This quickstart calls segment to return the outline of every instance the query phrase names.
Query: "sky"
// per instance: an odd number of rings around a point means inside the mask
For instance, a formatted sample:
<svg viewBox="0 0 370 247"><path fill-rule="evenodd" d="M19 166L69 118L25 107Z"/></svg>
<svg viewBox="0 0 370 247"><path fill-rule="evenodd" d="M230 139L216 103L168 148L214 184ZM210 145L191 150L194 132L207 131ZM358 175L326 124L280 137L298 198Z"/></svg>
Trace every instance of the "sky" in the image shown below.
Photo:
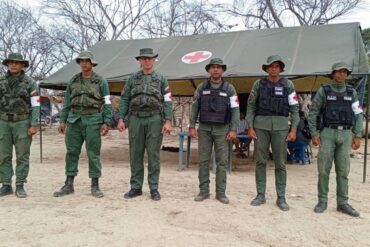
<svg viewBox="0 0 370 247"><path fill-rule="evenodd" d="M344 16L339 18L334 21L330 22L332 24L336 23L355 22L360 22L362 29L369 28L370 28L370 0L362 0L362 2L359 7ZM40 5L40 0L13 0L16 2L21 5L25 6L26 5L33 7L39 7ZM231 31L243 30L244 28L242 23L234 28L231 29ZM232 0L218 0L226 3L228 2L232 3Z"/></svg>

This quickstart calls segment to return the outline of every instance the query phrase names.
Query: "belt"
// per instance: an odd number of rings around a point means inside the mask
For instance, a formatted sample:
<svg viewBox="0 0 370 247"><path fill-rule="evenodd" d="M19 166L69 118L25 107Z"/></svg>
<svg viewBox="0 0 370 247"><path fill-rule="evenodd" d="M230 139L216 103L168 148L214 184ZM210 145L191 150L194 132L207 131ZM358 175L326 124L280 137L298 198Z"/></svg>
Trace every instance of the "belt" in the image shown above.
<svg viewBox="0 0 370 247"><path fill-rule="evenodd" d="M138 117L149 117L160 114L162 113L159 111L143 112L137 112L131 111L130 114L133 115L137 116Z"/></svg>
<svg viewBox="0 0 370 247"><path fill-rule="evenodd" d="M72 108L71 111L76 114L87 115L88 115L100 112L100 110L98 109L80 109Z"/></svg>
<svg viewBox="0 0 370 247"><path fill-rule="evenodd" d="M342 126L330 125L326 127L328 128L342 130L348 130L352 128L352 126Z"/></svg>
<svg viewBox="0 0 370 247"><path fill-rule="evenodd" d="M24 120L29 119L30 115L28 114L21 114L5 113L0 113L0 120L9 121L15 122Z"/></svg>

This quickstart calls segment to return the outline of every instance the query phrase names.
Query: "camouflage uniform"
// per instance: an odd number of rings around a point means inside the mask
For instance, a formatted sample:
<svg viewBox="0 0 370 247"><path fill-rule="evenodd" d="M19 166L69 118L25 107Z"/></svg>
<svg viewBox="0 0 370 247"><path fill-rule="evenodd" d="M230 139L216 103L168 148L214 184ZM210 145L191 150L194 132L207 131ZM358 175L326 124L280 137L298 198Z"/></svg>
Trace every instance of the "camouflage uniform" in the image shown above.
<svg viewBox="0 0 370 247"><path fill-rule="evenodd" d="M12 165L12 158L13 146L15 147L16 155L16 182L17 190L23 189L23 184L27 182L27 178L29 171L29 164L30 148L33 137L29 135L28 131L31 125L37 128L40 108L40 101L37 84L21 70L20 75L13 76L9 70L5 76L0 76L0 166L0 181L3 185L0 192L0 196L6 195L12 193L12 177L14 173ZM18 61L23 62L28 68L28 61L24 60L21 54L10 54L8 58L3 61L3 65L7 65L11 61ZM16 192L17 196L22 197L26 197L25 192L20 196Z"/></svg>

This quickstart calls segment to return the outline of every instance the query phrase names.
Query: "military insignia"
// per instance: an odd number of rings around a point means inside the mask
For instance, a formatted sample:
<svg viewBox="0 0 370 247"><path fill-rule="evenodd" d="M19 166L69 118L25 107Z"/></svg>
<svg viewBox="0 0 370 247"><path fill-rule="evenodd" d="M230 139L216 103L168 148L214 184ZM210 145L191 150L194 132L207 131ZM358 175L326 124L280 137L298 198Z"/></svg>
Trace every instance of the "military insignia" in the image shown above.
<svg viewBox="0 0 370 247"><path fill-rule="evenodd" d="M297 96L296 92L291 93L288 97L289 105L295 105L299 103L298 98L298 94Z"/></svg>
<svg viewBox="0 0 370 247"><path fill-rule="evenodd" d="M220 92L219 95L225 97L227 97L227 93L223 92Z"/></svg>
<svg viewBox="0 0 370 247"><path fill-rule="evenodd" d="M337 97L332 95L328 95L330 96L327 96L327 100L329 100L333 101L337 100Z"/></svg>
<svg viewBox="0 0 370 247"><path fill-rule="evenodd" d="M238 96L236 95L232 96L230 98L230 107L233 108L239 107L239 103Z"/></svg>

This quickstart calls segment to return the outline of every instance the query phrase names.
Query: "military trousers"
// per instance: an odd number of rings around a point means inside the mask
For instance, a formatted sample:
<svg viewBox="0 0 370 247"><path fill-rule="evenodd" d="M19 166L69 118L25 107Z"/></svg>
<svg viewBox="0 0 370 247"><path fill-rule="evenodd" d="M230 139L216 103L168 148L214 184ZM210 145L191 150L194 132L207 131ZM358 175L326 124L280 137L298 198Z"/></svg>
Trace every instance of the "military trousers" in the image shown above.
<svg viewBox="0 0 370 247"><path fill-rule="evenodd" d="M29 160L32 137L28 135L28 130L30 126L30 120L16 121L18 122L6 121L0 120L0 181L5 185L11 185L14 172L12 164L13 146L15 147L16 161L16 167L15 171L16 179L16 185L21 185L27 181L27 177L29 173Z"/></svg>
<svg viewBox="0 0 370 247"><path fill-rule="evenodd" d="M288 130L264 130L256 128L257 141L256 142L257 147L256 158L256 167L255 174L257 193L265 194L266 190L266 169L267 163L269 156L269 148L271 144L273 160L275 165L275 182L276 192L278 197L284 197L285 195L287 176L286 167L285 163L287 158L287 144L286 139L288 134Z"/></svg>
<svg viewBox="0 0 370 247"><path fill-rule="evenodd" d="M101 142L101 138L100 131L101 124L86 125L79 119L72 123L67 122L67 127L65 137L65 142L67 151L65 160L66 162L65 171L66 169L66 176L77 176L78 172L78 168L79 158L81 151L82 146L85 141L85 145L88 158L89 172L89 178L97 178L101 177L101 171L102 167L100 159Z"/></svg>
<svg viewBox="0 0 370 247"><path fill-rule="evenodd" d="M148 182L151 190L158 190L160 167L160 150L163 138L162 130L163 126L163 120L161 114L156 114L152 116L142 117L131 115L129 119L129 139L130 161L131 173L130 184L132 189L142 189L144 176L144 156L145 150L147 151L148 163Z"/></svg>
<svg viewBox="0 0 370 247"><path fill-rule="evenodd" d="M337 188L336 197L337 195L337 205L343 205L348 203L348 177L350 169L350 154L352 139L352 135L351 130L340 130L325 128L320 133L320 146L318 156L318 171L319 175L318 182L318 200L326 203L328 199L329 183L329 178L332 165L334 160L335 167Z"/></svg>
<svg viewBox="0 0 370 247"><path fill-rule="evenodd" d="M199 187L201 192L209 193L209 185L210 181L209 177L210 175L210 171L209 167L211 159L212 151L213 146L214 148L216 164L216 193L225 193L227 180L226 168L228 160L228 142L226 138L228 131L226 127L224 132L219 131L215 132L211 130L198 129L198 144L199 166Z"/></svg>

